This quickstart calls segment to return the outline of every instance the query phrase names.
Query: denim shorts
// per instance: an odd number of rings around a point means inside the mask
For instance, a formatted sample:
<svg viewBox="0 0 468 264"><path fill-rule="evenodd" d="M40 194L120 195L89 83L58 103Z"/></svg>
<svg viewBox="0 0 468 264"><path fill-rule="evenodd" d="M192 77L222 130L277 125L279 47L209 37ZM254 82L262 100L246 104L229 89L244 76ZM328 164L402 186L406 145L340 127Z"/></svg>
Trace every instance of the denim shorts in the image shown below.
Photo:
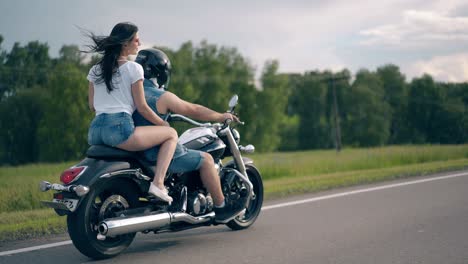
<svg viewBox="0 0 468 264"><path fill-rule="evenodd" d="M91 145L106 145L114 147L124 142L131 136L135 129L133 120L130 114L123 112L118 113L114 113L110 114L104 113L96 116L91 123L88 133L88 143Z"/></svg>
<svg viewBox="0 0 468 264"><path fill-rule="evenodd" d="M195 171L199 169L204 159L201 151L194 150L188 149L184 146L180 144L177 144L175 152L173 158L167 172L176 173L182 173L191 171ZM159 151L159 146L157 146L152 148L145 151L143 155L147 160L152 162L156 162Z"/></svg>

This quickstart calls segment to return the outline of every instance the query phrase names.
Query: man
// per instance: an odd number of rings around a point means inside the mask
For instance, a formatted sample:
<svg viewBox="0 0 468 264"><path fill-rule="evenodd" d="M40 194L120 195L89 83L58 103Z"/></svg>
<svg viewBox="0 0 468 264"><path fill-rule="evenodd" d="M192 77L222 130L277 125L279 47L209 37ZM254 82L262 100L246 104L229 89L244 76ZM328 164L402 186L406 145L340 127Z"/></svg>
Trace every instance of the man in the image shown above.
<svg viewBox="0 0 468 264"><path fill-rule="evenodd" d="M208 121L223 122L227 119L238 121L237 117L229 113L219 113L201 105L190 103L181 99L171 92L166 91L170 78L171 65L169 59L165 53L157 49L144 49L139 52L135 61L143 66L145 79L144 83L145 97L149 106L159 115L162 117L169 112L186 116L201 121ZM178 143L171 165L167 171L174 173L179 173L199 170L201 179L205 187L211 195L213 199L215 207L215 220L220 223L226 223L231 220L241 212L244 208L245 200L234 203L226 203L221 189L220 180L212 156L204 152L188 149ZM136 112L133 116L134 120L136 126L153 125L145 119ZM155 147L145 152L145 156L148 160L155 161L159 148Z"/></svg>

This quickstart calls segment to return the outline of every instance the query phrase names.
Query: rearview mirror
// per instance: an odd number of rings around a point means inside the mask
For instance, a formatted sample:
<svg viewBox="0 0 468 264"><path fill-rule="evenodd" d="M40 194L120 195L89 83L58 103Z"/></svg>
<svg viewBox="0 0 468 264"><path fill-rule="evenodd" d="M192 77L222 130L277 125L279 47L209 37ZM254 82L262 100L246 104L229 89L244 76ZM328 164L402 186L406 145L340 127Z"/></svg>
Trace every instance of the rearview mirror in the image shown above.
<svg viewBox="0 0 468 264"><path fill-rule="evenodd" d="M235 107L237 105L238 101L238 95L234 95L230 100L228 106L229 104L229 108L231 108L231 109Z"/></svg>

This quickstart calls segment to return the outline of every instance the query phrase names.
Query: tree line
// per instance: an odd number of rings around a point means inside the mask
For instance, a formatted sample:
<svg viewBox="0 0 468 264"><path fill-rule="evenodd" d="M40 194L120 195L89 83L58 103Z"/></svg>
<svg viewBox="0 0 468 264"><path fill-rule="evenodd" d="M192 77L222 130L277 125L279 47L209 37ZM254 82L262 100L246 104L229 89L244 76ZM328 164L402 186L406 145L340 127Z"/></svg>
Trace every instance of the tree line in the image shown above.
<svg viewBox="0 0 468 264"><path fill-rule="evenodd" d="M253 143L259 151L287 151L343 147L364 147L394 144L460 144L468 141L468 83L444 83L435 81L429 74L408 81L395 64L383 65L373 72L363 68L353 76L348 69L337 72L313 70L302 73L289 74L279 73L279 62L275 60L267 61L261 70L260 85L255 84L255 67L234 48L214 45L204 41L196 45L189 41L180 46L177 50L161 47L170 57L173 67L169 89L184 100L205 105L218 111L226 111L229 98L234 94L239 94L239 104L237 112L246 125L238 127L244 144ZM87 131L94 114L89 111L87 104L87 73L98 57L85 58L77 45L63 45L57 58L50 58L48 44L35 41L22 45L16 42L9 52L2 48L3 38L0 34L0 163L13 165L36 162L52 162L82 159L87 148ZM176 125L180 133L188 126Z"/></svg>

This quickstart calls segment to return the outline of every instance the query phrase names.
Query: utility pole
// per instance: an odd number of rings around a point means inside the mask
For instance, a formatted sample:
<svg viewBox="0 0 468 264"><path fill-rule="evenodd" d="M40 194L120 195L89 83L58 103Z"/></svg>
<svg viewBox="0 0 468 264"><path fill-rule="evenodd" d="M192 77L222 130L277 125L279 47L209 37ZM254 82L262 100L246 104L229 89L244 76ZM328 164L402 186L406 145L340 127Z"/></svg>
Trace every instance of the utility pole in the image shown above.
<svg viewBox="0 0 468 264"><path fill-rule="evenodd" d="M333 112L334 116L335 132L334 138L336 151L340 152L342 147L341 140L341 136L340 121L339 116L337 99L335 81L348 79L348 76L335 76L331 75L325 80L327 80L329 85L329 90L331 87L333 94Z"/></svg>
<svg viewBox="0 0 468 264"><path fill-rule="evenodd" d="M336 151L339 152L341 151L341 134L340 123L338 113L338 108L336 92L335 80L332 77L331 80L331 84L333 91L333 96L334 108L333 106L334 112L335 134L335 143Z"/></svg>

